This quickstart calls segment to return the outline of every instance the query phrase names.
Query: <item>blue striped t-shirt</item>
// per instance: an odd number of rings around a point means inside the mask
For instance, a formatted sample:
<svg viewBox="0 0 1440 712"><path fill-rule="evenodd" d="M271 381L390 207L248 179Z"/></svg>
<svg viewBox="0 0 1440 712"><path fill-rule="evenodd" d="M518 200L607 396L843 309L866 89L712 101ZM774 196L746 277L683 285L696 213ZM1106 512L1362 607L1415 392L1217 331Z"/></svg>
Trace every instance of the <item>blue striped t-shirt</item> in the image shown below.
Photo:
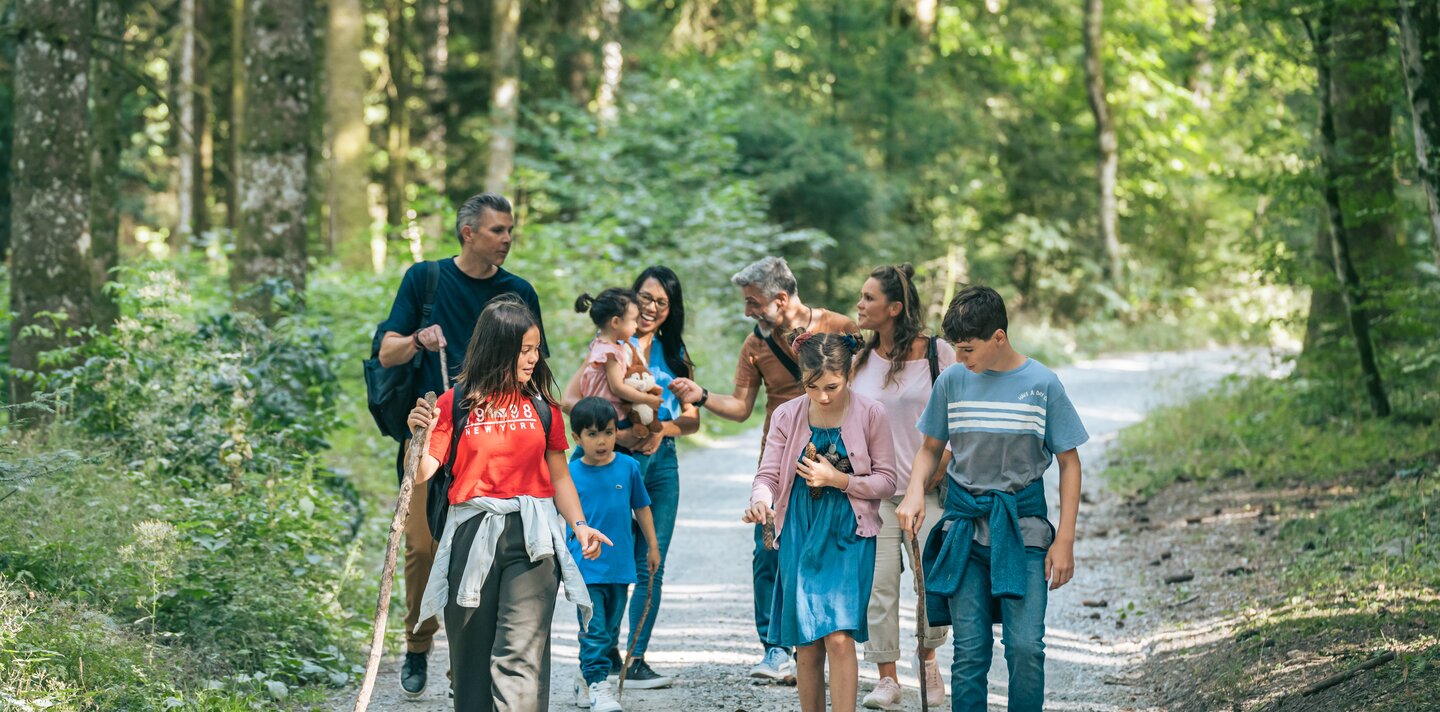
<svg viewBox="0 0 1440 712"><path fill-rule="evenodd" d="M1088 434L1056 373L1033 359L1027 359L1023 365L1010 371L974 373L960 363L948 368L938 377L928 404L916 426L926 436L949 442L953 456L948 471L952 481L977 496L994 490L1015 493L1043 476L1056 454L1072 450L1088 440ZM1025 545L1047 548L1053 539L1053 527L1041 517L1028 517L1019 522ZM988 546L988 522L976 521L976 541Z"/></svg>

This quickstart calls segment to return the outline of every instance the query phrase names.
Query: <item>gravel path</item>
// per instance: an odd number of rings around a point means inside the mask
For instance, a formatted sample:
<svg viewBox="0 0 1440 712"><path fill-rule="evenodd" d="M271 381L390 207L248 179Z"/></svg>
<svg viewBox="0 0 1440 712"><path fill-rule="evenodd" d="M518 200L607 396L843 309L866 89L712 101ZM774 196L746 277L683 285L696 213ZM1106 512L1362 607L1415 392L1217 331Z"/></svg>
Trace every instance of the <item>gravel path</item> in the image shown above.
<svg viewBox="0 0 1440 712"><path fill-rule="evenodd" d="M1092 438L1081 450L1085 477L1073 582L1051 595L1047 619L1047 710L1153 710L1138 682L1139 668L1151 652L1178 634L1158 613L1143 614L1163 593L1153 576L1146 577L1133 516L1098 476L1105 453L1120 429L1140 421L1151 408L1186 398L1233 373L1259 373L1271 366L1263 353L1228 350L1114 356L1057 369ZM746 672L761 654L753 623L750 587L751 527L740 522L759 449L759 432L755 431L681 451L682 488L679 517L667 567L664 602L647 659L659 672L676 678L676 686L665 690L627 690L624 699L628 712L691 710L799 710L793 688L752 682ZM423 701L404 701L398 696L398 658L385 660L371 709L436 712L448 709L441 681L447 662L443 633L431 658L432 683ZM571 690L578 651L575 613L562 601L555 616L551 710L576 710ZM1003 710L1006 698L1004 651L997 642L990 678L990 708ZM914 599L907 580L902 583L902 647L909 647ZM904 659L899 664L908 709L919 709L913 666ZM1052 512L1058 511L1057 472L1053 466L1045 479ZM861 663L861 696L876 682L874 667ZM353 688L338 697L333 710L350 710ZM941 669L948 682L951 651L941 648ZM1104 609L1081 605L1086 600L1108 602Z"/></svg>

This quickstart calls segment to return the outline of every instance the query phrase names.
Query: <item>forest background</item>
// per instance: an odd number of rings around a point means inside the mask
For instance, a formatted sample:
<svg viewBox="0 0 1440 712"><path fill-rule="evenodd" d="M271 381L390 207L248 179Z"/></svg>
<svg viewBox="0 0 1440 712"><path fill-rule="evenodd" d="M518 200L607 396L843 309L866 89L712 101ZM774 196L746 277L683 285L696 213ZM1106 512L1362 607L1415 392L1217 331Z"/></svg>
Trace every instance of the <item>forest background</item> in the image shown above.
<svg viewBox="0 0 1440 712"><path fill-rule="evenodd" d="M1009 300L1019 347L1053 365L1088 354L1242 344L1275 349L1297 363L1286 380L1236 382L1198 413L1176 411L1128 441L1125 482L1136 494L1246 466L1259 487L1368 471L1371 494L1435 466L1440 368L1440 7L1424 0L826 0L0 0L0 254L5 255L4 418L0 440L0 704L68 709L240 709L277 703L303 707L356 674L375 590L372 571L393 491L393 444L378 437L365 412L360 362L408 264L455 254L454 205L482 189L506 193L515 203L518 243L505 266L538 288L558 372L577 362L591 330L569 307L580 291L625 284L646 264L668 264L685 280L689 343L703 383L724 384L747 326L727 277L759 255L787 256L809 302L848 313L870 266L907 260L917 265L932 325L959 284L990 283ZM1383 571L1413 585L1415 605L1436 614L1434 565ZM1419 534L1402 555L1435 559L1426 506L1410 513ZM1364 590L1373 578L1331 580L1331 593ZM1336 555L1361 555L1336 538ZM1381 496L1364 517L1394 504Z"/></svg>

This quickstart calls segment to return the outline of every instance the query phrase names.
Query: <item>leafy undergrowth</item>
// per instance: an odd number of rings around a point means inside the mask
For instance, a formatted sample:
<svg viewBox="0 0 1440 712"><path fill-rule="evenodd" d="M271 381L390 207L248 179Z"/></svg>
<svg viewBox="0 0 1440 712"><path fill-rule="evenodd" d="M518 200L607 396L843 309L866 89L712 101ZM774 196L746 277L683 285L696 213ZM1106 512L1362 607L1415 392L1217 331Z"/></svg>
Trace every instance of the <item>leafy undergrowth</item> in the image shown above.
<svg viewBox="0 0 1440 712"><path fill-rule="evenodd" d="M1234 611L1230 634L1219 641L1156 656L1149 669L1169 710L1432 710L1440 694L1440 532L1432 523L1440 499L1440 426L1415 416L1386 419L1317 417L1307 394L1291 380L1243 382L1183 406L1164 410L1124 434L1111 477L1126 492L1148 495L1179 483L1266 500L1253 540L1266 564L1252 573L1253 599ZM1310 690L1320 682L1390 652L1394 658L1323 690ZM1271 538L1266 520L1279 523ZM1412 392L1411 397L1424 403L1425 392Z"/></svg>

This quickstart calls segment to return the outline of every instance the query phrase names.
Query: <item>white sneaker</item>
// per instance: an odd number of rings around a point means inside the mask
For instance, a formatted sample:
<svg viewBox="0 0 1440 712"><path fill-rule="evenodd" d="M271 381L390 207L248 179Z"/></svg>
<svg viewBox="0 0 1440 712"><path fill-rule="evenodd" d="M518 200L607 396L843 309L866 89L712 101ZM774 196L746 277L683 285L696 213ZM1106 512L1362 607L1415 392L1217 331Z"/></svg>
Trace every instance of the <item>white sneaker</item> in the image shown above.
<svg viewBox="0 0 1440 712"><path fill-rule="evenodd" d="M897 681L889 677L882 677L873 690L863 698L862 705L868 709L891 710L898 710L902 709L903 692Z"/></svg>
<svg viewBox="0 0 1440 712"><path fill-rule="evenodd" d="M927 702L930 707L937 707L945 705L946 693L944 683L939 671L937 659L925 661L916 656L916 670L921 684L925 685L925 690L927 694Z"/></svg>
<svg viewBox="0 0 1440 712"><path fill-rule="evenodd" d="M576 707L587 709L591 707L590 695L588 687L584 680L582 673L577 672L572 684Z"/></svg>
<svg viewBox="0 0 1440 712"><path fill-rule="evenodd" d="M623 712L622 707L613 695L608 680L590 684L588 687L590 707L593 712Z"/></svg>
<svg viewBox="0 0 1440 712"><path fill-rule="evenodd" d="M789 654L784 649L776 647L768 649L762 661L750 669L751 678L758 678L786 682L795 679L795 663Z"/></svg>

